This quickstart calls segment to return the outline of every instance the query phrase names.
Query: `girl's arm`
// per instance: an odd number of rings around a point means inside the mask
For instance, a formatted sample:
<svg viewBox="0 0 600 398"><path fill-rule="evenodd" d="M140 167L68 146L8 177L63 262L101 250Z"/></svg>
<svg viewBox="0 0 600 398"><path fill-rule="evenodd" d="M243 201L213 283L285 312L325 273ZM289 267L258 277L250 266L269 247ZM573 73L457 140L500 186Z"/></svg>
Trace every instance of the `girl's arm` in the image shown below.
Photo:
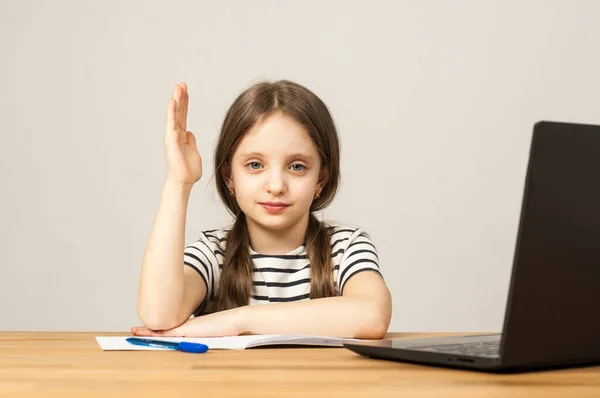
<svg viewBox="0 0 600 398"><path fill-rule="evenodd" d="M202 161L197 149L194 135L188 131L186 123L189 97L186 84L175 85L173 97L169 98L164 146L166 161L166 181L162 190L159 208L144 256L138 293L138 314L143 323L149 328L158 330L170 329L182 324L205 297L207 288L202 279L193 269L184 265L184 241L187 205L192 187L202 176Z"/></svg>
<svg viewBox="0 0 600 398"><path fill-rule="evenodd" d="M308 334L349 338L380 339L386 334L391 318L392 301L390 293L382 278L374 272L362 272L355 275L345 284L343 296L286 303L246 306L238 309L242 312L241 321L241 332L247 332L259 334Z"/></svg>
<svg viewBox="0 0 600 398"><path fill-rule="evenodd" d="M193 318L176 328L164 331L153 331L146 327L135 327L130 330L133 334L145 336L166 336L207 337L237 335L244 333L261 334L306 334L349 338L380 339L386 334L391 318L392 301L390 293L382 278L374 272L360 272L346 282L343 296L287 303L252 305Z"/></svg>
<svg viewBox="0 0 600 398"><path fill-rule="evenodd" d="M190 315L206 295L206 287L199 274L189 267L184 266L184 238L187 206L191 187L166 182L163 187L158 211L143 260L138 295L138 314L143 323L151 329L170 329L183 323Z"/></svg>

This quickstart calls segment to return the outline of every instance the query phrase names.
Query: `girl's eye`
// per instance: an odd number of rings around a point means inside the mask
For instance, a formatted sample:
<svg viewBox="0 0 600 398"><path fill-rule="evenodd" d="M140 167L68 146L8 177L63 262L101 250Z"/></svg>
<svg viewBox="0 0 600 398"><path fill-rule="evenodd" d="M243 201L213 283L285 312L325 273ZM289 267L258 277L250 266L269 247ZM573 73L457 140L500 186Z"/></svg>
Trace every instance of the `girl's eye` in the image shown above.
<svg viewBox="0 0 600 398"><path fill-rule="evenodd" d="M262 166L259 162L251 162L246 165L246 167L248 167L252 170L258 170L263 167ZM300 164L293 164L291 167L293 171L300 172L305 170L306 168L304 165Z"/></svg>
<svg viewBox="0 0 600 398"><path fill-rule="evenodd" d="M300 164L293 164L291 167L294 169L292 170L299 172L304 170L307 168L304 165Z"/></svg>

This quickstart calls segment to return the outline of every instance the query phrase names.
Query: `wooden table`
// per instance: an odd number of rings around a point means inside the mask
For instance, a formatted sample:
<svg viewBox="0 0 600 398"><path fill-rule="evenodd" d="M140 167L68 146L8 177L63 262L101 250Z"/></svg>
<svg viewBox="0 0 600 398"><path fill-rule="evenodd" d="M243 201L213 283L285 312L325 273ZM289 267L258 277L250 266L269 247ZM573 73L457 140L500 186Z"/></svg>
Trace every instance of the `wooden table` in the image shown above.
<svg viewBox="0 0 600 398"><path fill-rule="evenodd" d="M276 348L239 351L213 350L205 354L188 354L175 351L134 351L102 352L95 339L96 335L125 335L129 333L68 333L0 332L0 397L76 397L80 398L128 396L139 397L266 397L475 397L600 397L600 367L547 371L514 375L498 375L422 366L364 358L344 348ZM423 336L427 334L393 334L388 337L395 338Z"/></svg>

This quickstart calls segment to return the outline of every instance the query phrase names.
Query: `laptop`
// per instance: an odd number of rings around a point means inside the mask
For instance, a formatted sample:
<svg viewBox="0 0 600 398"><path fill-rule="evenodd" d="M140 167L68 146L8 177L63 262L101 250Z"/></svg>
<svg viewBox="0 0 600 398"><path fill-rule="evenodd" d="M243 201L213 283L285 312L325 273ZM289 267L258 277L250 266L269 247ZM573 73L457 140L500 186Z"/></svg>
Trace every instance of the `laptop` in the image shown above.
<svg viewBox="0 0 600 398"><path fill-rule="evenodd" d="M600 364L600 126L546 121L540 121L534 125L511 276L502 332L497 334L454 336L344 343L345 347L359 354L373 358L422 364L494 372L515 372Z"/></svg>

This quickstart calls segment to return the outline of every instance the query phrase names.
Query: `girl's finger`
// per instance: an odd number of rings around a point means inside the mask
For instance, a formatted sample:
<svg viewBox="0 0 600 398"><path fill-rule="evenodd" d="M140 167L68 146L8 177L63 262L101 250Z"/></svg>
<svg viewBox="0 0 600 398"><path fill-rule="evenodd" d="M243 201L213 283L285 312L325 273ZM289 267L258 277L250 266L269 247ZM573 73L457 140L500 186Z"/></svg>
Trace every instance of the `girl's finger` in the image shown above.
<svg viewBox="0 0 600 398"><path fill-rule="evenodd" d="M131 330L132 331L142 329L147 327L143 325L139 326L135 326L131 327L130 331Z"/></svg>
<svg viewBox="0 0 600 398"><path fill-rule="evenodd" d="M182 89L183 87L182 102L182 114L181 119L182 117L182 122L181 127L183 131L186 131L187 125L187 120L188 106L189 96L187 88L187 86L185 83L181 83Z"/></svg>
<svg viewBox="0 0 600 398"><path fill-rule="evenodd" d="M176 117L175 112L175 100L172 98L170 98L168 103L167 116L167 131L174 131L175 129L175 122L176 124L175 117Z"/></svg>
<svg viewBox="0 0 600 398"><path fill-rule="evenodd" d="M143 335L143 333L144 329L140 327L135 327L131 329L131 333L138 336Z"/></svg>
<svg viewBox="0 0 600 398"><path fill-rule="evenodd" d="M182 124L182 89L179 84L175 85L174 90L173 97L175 101L175 120L176 126L180 128Z"/></svg>
<svg viewBox="0 0 600 398"><path fill-rule="evenodd" d="M135 331L134 334L138 336L152 336L156 335L155 332L147 328L140 328Z"/></svg>

